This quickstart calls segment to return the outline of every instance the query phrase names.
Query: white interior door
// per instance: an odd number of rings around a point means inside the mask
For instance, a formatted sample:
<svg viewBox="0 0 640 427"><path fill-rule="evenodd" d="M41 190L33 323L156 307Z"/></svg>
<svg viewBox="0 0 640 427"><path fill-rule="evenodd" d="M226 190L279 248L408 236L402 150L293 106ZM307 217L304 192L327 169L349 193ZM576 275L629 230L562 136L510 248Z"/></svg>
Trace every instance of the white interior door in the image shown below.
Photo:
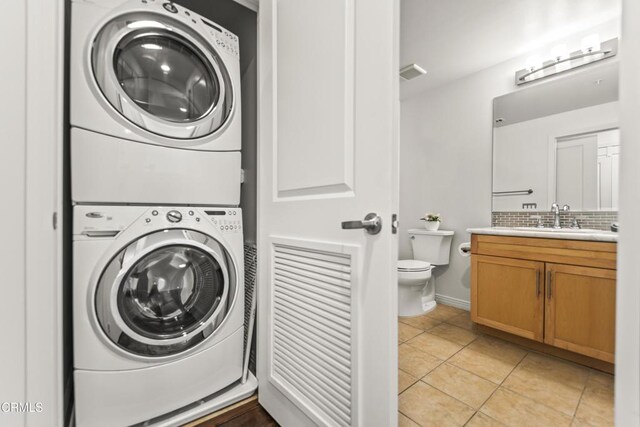
<svg viewBox="0 0 640 427"><path fill-rule="evenodd" d="M258 371L260 402L281 425L392 426L397 424L397 283L396 278L397 236L392 233L392 214L398 211L398 66L397 62L398 0L261 0L259 15L259 160L258 256L259 260ZM370 234L362 229L341 229L341 221L362 220L369 213L377 213L383 221L379 234Z"/></svg>
<svg viewBox="0 0 640 427"><path fill-rule="evenodd" d="M598 186L598 170L597 166L598 140L597 134L590 134L558 140L556 158L556 201L561 204L567 204L574 210L593 210L597 208Z"/></svg>

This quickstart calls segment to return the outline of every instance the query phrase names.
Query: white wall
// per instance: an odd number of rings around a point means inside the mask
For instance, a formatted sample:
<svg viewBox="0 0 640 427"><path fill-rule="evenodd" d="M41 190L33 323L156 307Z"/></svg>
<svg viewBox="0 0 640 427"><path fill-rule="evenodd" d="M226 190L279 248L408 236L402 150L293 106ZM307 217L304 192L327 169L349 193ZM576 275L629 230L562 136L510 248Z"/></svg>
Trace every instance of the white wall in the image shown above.
<svg viewBox="0 0 640 427"><path fill-rule="evenodd" d="M523 68L528 57L534 53L546 59L552 46L545 46L535 52L527 52L518 57L428 91L422 92L403 100L401 107L401 161L400 238L399 255L400 259L412 257L407 229L422 226L418 218L427 211L440 212L444 218L441 229L455 230L452 248L450 265L436 272L437 296L449 298L448 303L468 303L470 297L469 260L458 255L456 249L459 244L470 239L466 229L470 227L491 226L492 138L493 121L492 112L492 98L517 90L514 81L515 71ZM586 34L597 31L604 40L615 37L620 33L617 21L611 21L600 27L576 35L573 44ZM428 74L419 78L430 78Z"/></svg>
<svg viewBox="0 0 640 427"><path fill-rule="evenodd" d="M621 67L620 101L621 105L621 149L620 194L620 219L621 229L618 250L618 271L617 294L615 411L616 426L640 426L640 269L638 245L640 237L640 193L637 188L640 180L640 83L640 3L636 0L623 0L623 30L622 47L625 57Z"/></svg>
<svg viewBox="0 0 640 427"><path fill-rule="evenodd" d="M411 251L406 229L423 226L418 218L427 211L439 212L444 218L440 228L455 231L452 247L450 265L436 271L437 294L469 302L469 258L462 258L455 250L459 243L470 240L466 231L467 227L489 226L491 221L492 98L504 93L510 89L512 67L501 70L490 69L404 101L401 106L401 169L400 228L400 258L411 258Z"/></svg>
<svg viewBox="0 0 640 427"><path fill-rule="evenodd" d="M522 203L537 203L537 210L549 209L553 201L549 195L550 137L568 136L589 131L597 131L619 124L618 101L598 105L512 124L494 129L493 191L507 191L533 188L533 194L526 196L496 196L493 200L493 211L513 211L522 210ZM564 204L562 200L557 201Z"/></svg>

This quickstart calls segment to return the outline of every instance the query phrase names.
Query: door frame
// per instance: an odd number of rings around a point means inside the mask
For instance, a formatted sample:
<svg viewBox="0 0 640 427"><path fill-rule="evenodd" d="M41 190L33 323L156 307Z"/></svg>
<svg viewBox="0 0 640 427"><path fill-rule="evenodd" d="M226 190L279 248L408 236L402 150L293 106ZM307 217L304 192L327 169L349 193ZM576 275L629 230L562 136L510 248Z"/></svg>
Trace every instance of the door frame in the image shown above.
<svg viewBox="0 0 640 427"><path fill-rule="evenodd" d="M640 58L630 53L640 51L640 3L636 0L622 0L622 24L621 47L626 54L621 64L620 80L621 148L625 153L621 158L620 173L620 222L622 226L618 246L618 261L616 323L616 346L615 417L616 425L625 426L640 426L640 312L638 308L640 304L640 267L637 243L640 239L640 198L638 197L637 184L640 180L640 146L637 142L640 138L640 105L638 101L640 97Z"/></svg>
<svg viewBox="0 0 640 427"><path fill-rule="evenodd" d="M65 403L70 403L70 384L65 386L64 372L69 373L71 347L64 349L63 338L71 330L63 320L63 287L63 273L69 254L63 254L63 233L70 233L65 216L68 212L63 203L65 180L64 163L65 147L64 142L66 115L65 98L65 0L27 0L19 3L24 7L10 8L5 20L10 22L7 27L15 38L10 44L17 58L23 59L23 80L12 79L16 89L22 93L23 99L10 106L18 110L22 103L23 111L15 111L2 119L5 128L23 129L20 137L13 140L14 151L11 155L21 168L22 176L11 176L10 186L21 187L22 206L17 199L7 199L6 211L14 217L6 220L15 227L14 234L23 236L17 247L23 251L16 255L16 266L23 271L22 282L14 284L21 287L22 298L17 298L4 314L12 317L10 321L17 332L15 345L7 348L12 357L23 354L22 363L5 365L14 372L9 377L10 395L5 395L5 400L13 399L35 407L35 411L18 414L0 413L0 418L6 421L15 419L16 425L43 426L61 426L65 424Z"/></svg>

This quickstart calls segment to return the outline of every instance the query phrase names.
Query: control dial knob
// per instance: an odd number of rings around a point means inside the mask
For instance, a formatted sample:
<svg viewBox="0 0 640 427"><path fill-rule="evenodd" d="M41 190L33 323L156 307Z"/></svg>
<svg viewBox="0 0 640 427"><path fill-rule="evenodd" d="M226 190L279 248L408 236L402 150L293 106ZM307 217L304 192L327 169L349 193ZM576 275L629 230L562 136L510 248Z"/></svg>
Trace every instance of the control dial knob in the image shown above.
<svg viewBox="0 0 640 427"><path fill-rule="evenodd" d="M166 217L169 222L173 223L177 223L181 221L182 219L182 215L179 211L175 210L172 210L167 213Z"/></svg>

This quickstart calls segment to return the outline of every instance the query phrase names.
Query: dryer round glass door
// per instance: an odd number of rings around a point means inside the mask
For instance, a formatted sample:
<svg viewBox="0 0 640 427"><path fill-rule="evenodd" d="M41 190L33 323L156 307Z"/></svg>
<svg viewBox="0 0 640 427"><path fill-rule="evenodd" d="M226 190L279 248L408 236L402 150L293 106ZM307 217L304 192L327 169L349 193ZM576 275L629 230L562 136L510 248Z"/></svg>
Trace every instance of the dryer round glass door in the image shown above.
<svg viewBox="0 0 640 427"><path fill-rule="evenodd" d="M153 233L136 240L118 252L105 269L96 288L95 304L97 317L102 329L110 340L123 350L143 356L167 356L185 351L197 345L213 334L226 317L235 297L235 268L229 255L219 243L210 237L194 231L174 229Z"/></svg>
<svg viewBox="0 0 640 427"><path fill-rule="evenodd" d="M125 94L141 108L155 117L175 123L188 123L202 119L216 106L220 93L220 84L216 75L201 53L178 37L152 33L150 34L130 35L122 39L118 45L114 54L114 67L117 80Z"/></svg>
<svg viewBox="0 0 640 427"><path fill-rule="evenodd" d="M180 21L167 16L143 12L123 15L110 20L97 34L92 47L92 71L97 84L107 101L122 117L148 132L172 139L195 139L214 133L227 122L232 112L234 92L229 74L217 50L193 29Z"/></svg>

